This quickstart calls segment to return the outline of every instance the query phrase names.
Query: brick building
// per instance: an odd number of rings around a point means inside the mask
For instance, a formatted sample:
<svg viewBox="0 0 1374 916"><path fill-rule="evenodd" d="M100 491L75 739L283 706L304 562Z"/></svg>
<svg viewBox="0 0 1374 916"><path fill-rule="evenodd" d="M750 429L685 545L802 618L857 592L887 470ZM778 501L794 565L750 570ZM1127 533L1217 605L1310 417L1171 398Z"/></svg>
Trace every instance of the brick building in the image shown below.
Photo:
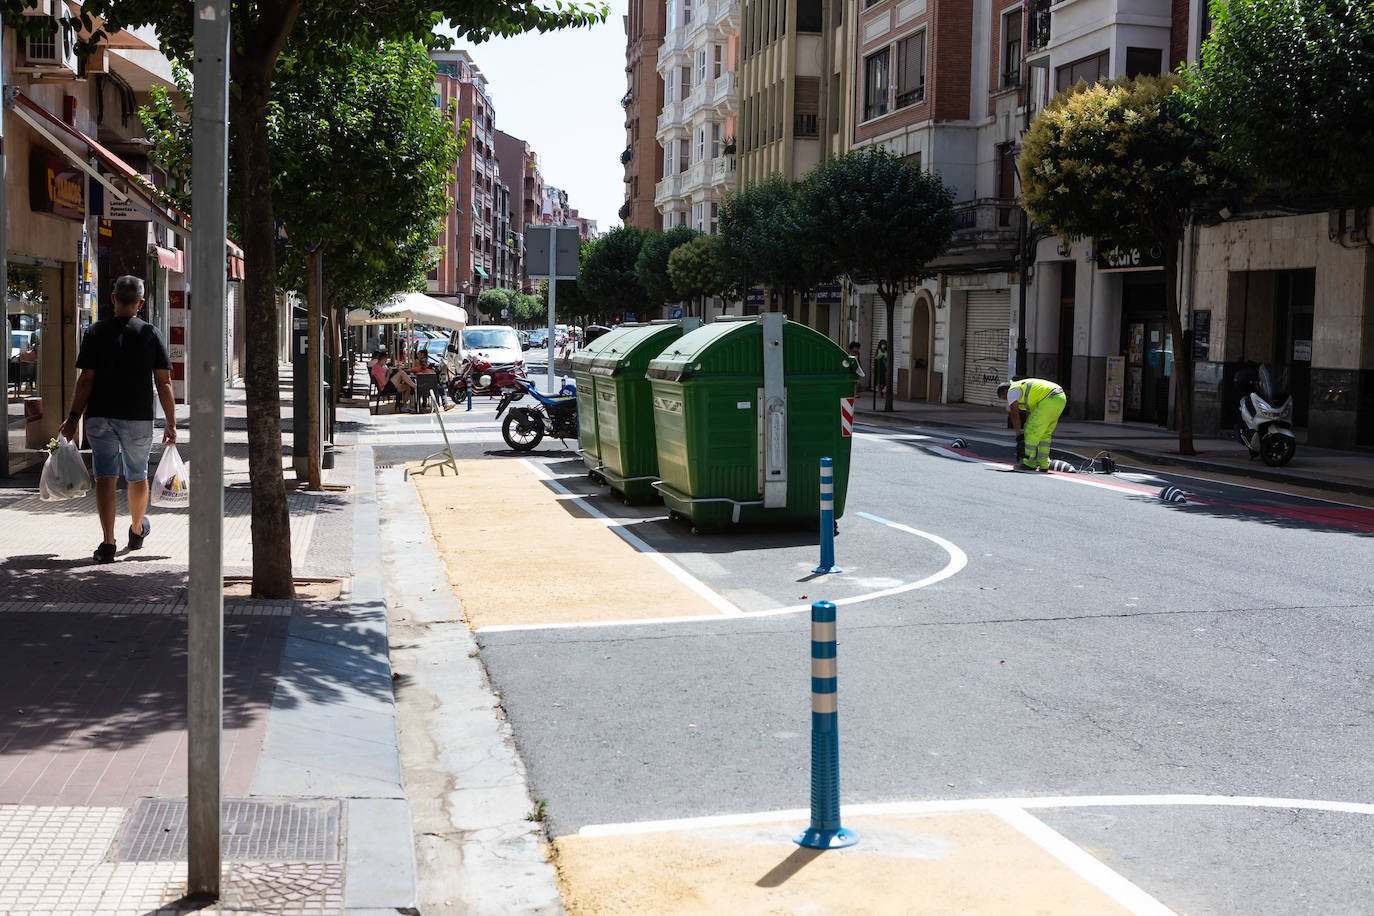
<svg viewBox="0 0 1374 916"><path fill-rule="evenodd" d="M657 72L658 50L664 37L666 12L663 0L629 0L629 10L624 19L627 40L626 61L627 89L622 101L625 111L626 146L621 155L624 172L626 200L619 213L624 225L632 225L647 230L662 230L662 216L654 205L656 184L663 173L663 155L656 136L658 111L664 105L664 91Z"/></svg>

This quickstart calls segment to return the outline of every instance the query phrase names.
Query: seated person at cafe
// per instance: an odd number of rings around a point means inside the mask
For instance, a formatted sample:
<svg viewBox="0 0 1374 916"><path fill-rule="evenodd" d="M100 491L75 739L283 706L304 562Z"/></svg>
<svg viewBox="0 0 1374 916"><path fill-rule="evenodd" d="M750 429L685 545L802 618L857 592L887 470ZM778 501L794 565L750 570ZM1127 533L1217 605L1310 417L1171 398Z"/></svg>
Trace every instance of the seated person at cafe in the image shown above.
<svg viewBox="0 0 1374 916"><path fill-rule="evenodd" d="M375 350L372 355L369 371L382 396L399 395L404 401L409 401L415 392L416 386L410 377L403 369L387 366L385 350ZM409 412L409 406L402 409Z"/></svg>

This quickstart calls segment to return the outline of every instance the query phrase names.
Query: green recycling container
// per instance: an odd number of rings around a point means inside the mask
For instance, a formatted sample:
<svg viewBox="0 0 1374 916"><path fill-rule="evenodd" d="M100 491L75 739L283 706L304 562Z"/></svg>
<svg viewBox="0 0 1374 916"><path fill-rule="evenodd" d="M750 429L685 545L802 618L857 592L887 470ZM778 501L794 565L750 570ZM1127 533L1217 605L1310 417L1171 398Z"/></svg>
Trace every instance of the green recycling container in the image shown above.
<svg viewBox="0 0 1374 916"><path fill-rule="evenodd" d="M613 346L616 340L639 325L626 324L618 327L602 335L575 353L571 361L574 378L576 383L579 426L579 451L585 464L592 473L597 473L602 464L596 405L596 382L591 370L592 362L607 346Z"/></svg>
<svg viewBox="0 0 1374 916"><path fill-rule="evenodd" d="M657 479L658 465L650 384L645 375L649 362L683 334L684 320L665 320L635 326L598 351L591 359L590 374L595 380L595 404L597 431L602 467L597 473L630 504L656 500L658 495L651 482ZM697 319L686 319L695 328Z"/></svg>
<svg viewBox="0 0 1374 916"><path fill-rule="evenodd" d="M669 345L649 366L660 482L657 487L668 509L702 528L744 523L819 521L819 459L830 456L834 463L834 516L838 519L844 510L851 453L856 364L841 347L816 331L775 313L738 319L725 319L703 326Z"/></svg>

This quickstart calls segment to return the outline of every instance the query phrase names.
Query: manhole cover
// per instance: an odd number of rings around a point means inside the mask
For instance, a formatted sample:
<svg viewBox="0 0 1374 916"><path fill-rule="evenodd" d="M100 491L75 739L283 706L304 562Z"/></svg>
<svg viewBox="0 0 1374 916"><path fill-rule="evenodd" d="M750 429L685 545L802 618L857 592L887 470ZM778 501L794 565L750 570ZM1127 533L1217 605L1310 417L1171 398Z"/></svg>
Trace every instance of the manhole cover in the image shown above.
<svg viewBox="0 0 1374 916"><path fill-rule="evenodd" d="M222 856L225 861L274 862L340 862L341 832L341 803L337 800L294 800L230 799L223 802L222 825ZM142 799L136 806L131 819L118 840L114 858L121 862L183 861L187 859L186 801L181 799Z"/></svg>

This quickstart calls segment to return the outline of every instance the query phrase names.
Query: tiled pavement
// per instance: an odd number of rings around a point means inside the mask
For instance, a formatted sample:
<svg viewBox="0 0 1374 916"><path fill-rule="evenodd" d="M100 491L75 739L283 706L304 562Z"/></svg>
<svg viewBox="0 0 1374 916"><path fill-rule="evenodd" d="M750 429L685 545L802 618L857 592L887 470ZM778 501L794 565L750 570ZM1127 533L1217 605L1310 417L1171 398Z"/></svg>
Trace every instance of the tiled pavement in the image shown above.
<svg viewBox="0 0 1374 916"><path fill-rule="evenodd" d="M185 862L121 862L117 844L139 799L185 797L187 744L185 731L187 510L150 509L153 532L142 552L121 552L116 563L97 566L90 558L99 534L92 497L60 503L40 502L34 473L0 489L0 647L0 913L143 914L184 912ZM400 903L392 883L375 892L349 883L350 869L364 875L382 858L368 851L367 819L407 822L396 763L389 684L384 631L377 630L375 605L348 601L335 602L225 602L223 796L280 795L308 785L317 795L352 796L340 810L358 813L332 861L227 861L221 904L198 912L335 914ZM354 566L358 492L370 492L370 479L344 493L289 491L293 562L298 575L348 577ZM225 574L251 572L250 502L242 389L226 393ZM329 483L356 484L355 475L370 478L370 455L353 454L347 434ZM363 735L374 760L339 777L337 748ZM315 748L289 748L296 735L314 735ZM365 770L362 790L351 791L357 769ZM289 378L282 387L289 407Z"/></svg>

